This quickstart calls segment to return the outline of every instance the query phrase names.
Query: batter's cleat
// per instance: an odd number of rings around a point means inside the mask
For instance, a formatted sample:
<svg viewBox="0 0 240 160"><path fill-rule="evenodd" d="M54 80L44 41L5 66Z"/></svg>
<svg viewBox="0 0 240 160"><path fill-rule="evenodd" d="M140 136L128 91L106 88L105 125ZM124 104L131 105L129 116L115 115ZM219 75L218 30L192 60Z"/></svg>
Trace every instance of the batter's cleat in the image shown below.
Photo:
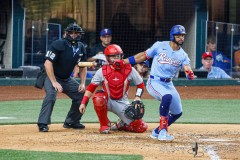
<svg viewBox="0 0 240 160"><path fill-rule="evenodd" d="M66 128L80 129L84 129L86 127L84 125L80 123L74 124L64 123L63 127Z"/></svg>
<svg viewBox="0 0 240 160"><path fill-rule="evenodd" d="M154 129L151 134L150 137L154 139L157 139L159 134L155 132L155 129Z"/></svg>
<svg viewBox="0 0 240 160"><path fill-rule="evenodd" d="M106 134L110 133L110 128L107 126L101 126L100 130L98 131L102 134Z"/></svg>
<svg viewBox="0 0 240 160"><path fill-rule="evenodd" d="M49 128L48 129L48 125L44 124L38 124L39 132L48 132Z"/></svg>
<svg viewBox="0 0 240 160"><path fill-rule="evenodd" d="M166 129L162 129L159 133L158 138L158 140L163 141L171 141L175 138L174 137L168 134L167 133Z"/></svg>

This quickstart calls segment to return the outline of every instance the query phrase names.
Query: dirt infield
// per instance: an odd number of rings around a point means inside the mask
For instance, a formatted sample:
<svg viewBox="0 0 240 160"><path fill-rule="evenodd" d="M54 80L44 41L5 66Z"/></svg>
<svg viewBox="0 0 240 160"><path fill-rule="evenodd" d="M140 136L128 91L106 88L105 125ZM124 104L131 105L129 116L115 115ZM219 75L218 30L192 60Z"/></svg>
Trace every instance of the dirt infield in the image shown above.
<svg viewBox="0 0 240 160"><path fill-rule="evenodd" d="M110 135L99 134L98 132L99 124L92 124L86 123L86 129L80 130L64 129L61 124L51 124L49 133L39 133L35 124L31 125L0 125L0 149L7 149L32 150L68 152L101 153L122 154L136 154L143 155L146 160L156 159L175 160L201 159L202 160L208 159L235 160L240 159L240 125L203 124L174 124L169 128L169 132L175 137L175 141L166 143L158 141L149 137L152 130L158 125L150 122L148 125L148 130L144 133L140 134L134 133L130 133L119 131L112 131ZM240 99L240 86L204 87L193 87L176 87L183 99ZM0 101L42 99L45 91L36 89L32 87L14 86L1 86ZM197 156L194 158L192 151L192 146L196 141L199 147ZM145 91L143 98L151 98ZM59 94L58 98L66 98L64 94ZM129 93L131 98L134 93ZM136 89L129 89L134 91Z"/></svg>

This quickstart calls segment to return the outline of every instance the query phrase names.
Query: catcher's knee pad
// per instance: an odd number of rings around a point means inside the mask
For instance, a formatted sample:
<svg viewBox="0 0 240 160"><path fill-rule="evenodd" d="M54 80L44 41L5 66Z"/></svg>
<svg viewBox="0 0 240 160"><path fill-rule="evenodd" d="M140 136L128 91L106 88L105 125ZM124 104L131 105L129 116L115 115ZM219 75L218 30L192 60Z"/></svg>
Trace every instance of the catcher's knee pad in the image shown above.
<svg viewBox="0 0 240 160"><path fill-rule="evenodd" d="M98 90L95 94L93 98L93 102L95 110L107 110L107 101L106 97L104 93L104 91L100 90Z"/></svg>
<svg viewBox="0 0 240 160"><path fill-rule="evenodd" d="M101 90L100 90L96 92L93 98L94 109L95 109L97 115L101 126L108 126L108 125L110 122L107 116L108 109L107 104L107 100L105 95L103 91ZM100 129L101 131L101 128Z"/></svg>
<svg viewBox="0 0 240 160"><path fill-rule="evenodd" d="M148 127L146 123L141 119L137 120L135 120L128 125L125 125L121 128L126 131L138 133L142 133L146 131Z"/></svg>

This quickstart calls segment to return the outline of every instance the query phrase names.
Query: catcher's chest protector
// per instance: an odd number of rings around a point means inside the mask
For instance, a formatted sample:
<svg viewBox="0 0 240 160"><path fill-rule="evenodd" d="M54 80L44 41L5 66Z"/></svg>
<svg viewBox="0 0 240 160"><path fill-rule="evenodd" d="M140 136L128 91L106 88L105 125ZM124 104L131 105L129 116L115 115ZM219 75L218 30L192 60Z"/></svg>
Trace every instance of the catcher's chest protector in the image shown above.
<svg viewBox="0 0 240 160"><path fill-rule="evenodd" d="M103 66L102 69L103 75L105 79L103 83L103 87L106 92L107 92L111 99L121 99L123 96L127 91L129 87L130 82L127 78L130 73L132 70L132 68L130 64L128 64L124 66L119 70L112 69L110 66Z"/></svg>

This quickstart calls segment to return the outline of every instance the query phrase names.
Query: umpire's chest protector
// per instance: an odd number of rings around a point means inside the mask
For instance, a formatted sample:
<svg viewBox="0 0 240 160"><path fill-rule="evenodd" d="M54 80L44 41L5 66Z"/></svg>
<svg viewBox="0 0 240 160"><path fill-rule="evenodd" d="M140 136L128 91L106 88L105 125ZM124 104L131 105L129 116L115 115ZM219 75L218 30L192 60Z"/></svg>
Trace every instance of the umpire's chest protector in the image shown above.
<svg viewBox="0 0 240 160"><path fill-rule="evenodd" d="M131 73L132 69L131 65L128 65L128 64L119 69L120 70L116 70L107 65L102 67L102 70L104 78L103 87L106 92L107 92L111 99L121 99L123 96L127 91L129 87L130 82L127 78L130 73Z"/></svg>

